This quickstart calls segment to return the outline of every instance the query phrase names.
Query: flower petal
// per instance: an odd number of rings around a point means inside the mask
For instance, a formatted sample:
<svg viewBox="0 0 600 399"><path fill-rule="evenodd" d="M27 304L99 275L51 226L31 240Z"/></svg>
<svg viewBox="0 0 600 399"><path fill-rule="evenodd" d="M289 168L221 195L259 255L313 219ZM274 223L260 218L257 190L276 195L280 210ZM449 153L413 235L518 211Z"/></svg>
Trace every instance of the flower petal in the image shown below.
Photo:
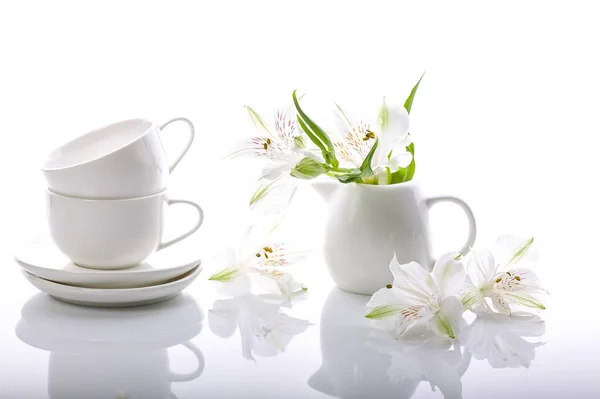
<svg viewBox="0 0 600 399"><path fill-rule="evenodd" d="M222 295L233 297L238 297L238 296L250 293L252 288L250 278L245 272L246 271L244 268L244 272L228 282L224 282L217 287L217 292Z"/></svg>
<svg viewBox="0 0 600 399"><path fill-rule="evenodd" d="M208 313L208 322L211 332L220 337L227 338L233 335L237 328L237 319L239 315L240 309L237 301L230 299L214 301L212 309Z"/></svg>
<svg viewBox="0 0 600 399"><path fill-rule="evenodd" d="M494 256L491 251L484 249L472 249L465 258L467 266L467 271L476 287L480 287L488 283L494 279L496 272L496 266Z"/></svg>
<svg viewBox="0 0 600 399"><path fill-rule="evenodd" d="M536 244L535 246L533 237L527 238L505 235L498 238L492 249L495 259L507 267L513 268L517 267L526 268L530 268L534 266L539 256Z"/></svg>
<svg viewBox="0 0 600 399"><path fill-rule="evenodd" d="M507 292L502 295L507 301L528 308L538 310L545 310L546 308L544 304L539 300L533 296L523 292Z"/></svg>
<svg viewBox="0 0 600 399"><path fill-rule="evenodd" d="M255 269L259 277L257 280L257 284L267 292L272 293L276 293L284 295L287 299L291 299L292 296L300 291L306 290L303 284L296 281L290 273L280 271L275 269L269 270L261 270Z"/></svg>
<svg viewBox="0 0 600 399"><path fill-rule="evenodd" d="M395 254L389 266L394 277L394 281L393 285L401 289L407 293L426 302L430 299L430 297L437 293L437 289L433 280L430 274L416 262L412 262L400 265Z"/></svg>
<svg viewBox="0 0 600 399"><path fill-rule="evenodd" d="M508 303L505 299L502 294L496 292L492 292L490 295L491 300L494 307L497 311L503 314L510 315L511 311L510 307Z"/></svg>
<svg viewBox="0 0 600 399"><path fill-rule="evenodd" d="M467 275L466 278L465 285L461 293L460 298L462 304L464 309L469 310L477 314L484 313L488 313L488 307L485 301L485 298L481 291L478 287L474 286L471 280L470 276Z"/></svg>
<svg viewBox="0 0 600 399"><path fill-rule="evenodd" d="M438 287L442 298L458 295L463 288L465 284L466 273L464 267L461 262L457 261L456 258L458 253L457 252L443 254L436 262L433 271L433 276Z"/></svg>
<svg viewBox="0 0 600 399"><path fill-rule="evenodd" d="M451 339L455 339L458 336L462 322L462 317L464 310L461 301L456 297L447 297L440 305L440 310L433 316L429 322L429 325L432 331L443 337L447 337Z"/></svg>
<svg viewBox="0 0 600 399"><path fill-rule="evenodd" d="M379 139L379 144L375 154L374 159L377 165L382 165L387 161L387 157L390 152L391 151L404 143L407 138L409 129L409 118L408 113L404 107L400 105L387 106L387 115L386 119L382 125L382 130Z"/></svg>
<svg viewBox="0 0 600 399"><path fill-rule="evenodd" d="M367 305L367 312L366 317L372 320L374 328L389 331L395 329L399 322L409 322L416 317L423 306L421 302L415 300L396 287L390 288L382 288L373 295Z"/></svg>
<svg viewBox="0 0 600 399"><path fill-rule="evenodd" d="M414 156L410 152L406 151L404 147L400 148L402 149L394 150L393 157L386 163L392 173L395 172L401 168L406 168L411 162Z"/></svg>
<svg viewBox="0 0 600 399"><path fill-rule="evenodd" d="M283 174L288 173L293 169L299 159L297 160L281 162L276 162L268 165L263 169L261 179L275 180L282 176Z"/></svg>

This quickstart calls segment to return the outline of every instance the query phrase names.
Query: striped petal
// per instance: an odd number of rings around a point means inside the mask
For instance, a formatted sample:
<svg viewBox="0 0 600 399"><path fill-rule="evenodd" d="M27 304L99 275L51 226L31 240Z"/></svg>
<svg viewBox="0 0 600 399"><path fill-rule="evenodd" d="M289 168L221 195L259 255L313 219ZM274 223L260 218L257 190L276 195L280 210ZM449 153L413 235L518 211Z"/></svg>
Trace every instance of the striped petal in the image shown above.
<svg viewBox="0 0 600 399"><path fill-rule="evenodd" d="M446 338L455 339L460 331L462 316L464 310L461 301L456 297L448 297L440 305L440 310L433 316L429 322L430 329L437 334Z"/></svg>
<svg viewBox="0 0 600 399"><path fill-rule="evenodd" d="M433 276L438 287L442 298L459 295L465 284L466 273L463 264L455 259L458 254L457 252L443 254L436 262L433 271Z"/></svg>

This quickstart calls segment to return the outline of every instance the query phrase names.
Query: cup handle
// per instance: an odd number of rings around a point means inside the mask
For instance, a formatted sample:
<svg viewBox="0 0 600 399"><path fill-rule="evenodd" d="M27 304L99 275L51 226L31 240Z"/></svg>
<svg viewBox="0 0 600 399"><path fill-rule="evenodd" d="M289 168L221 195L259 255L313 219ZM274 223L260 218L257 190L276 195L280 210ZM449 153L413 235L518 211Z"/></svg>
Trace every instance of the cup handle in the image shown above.
<svg viewBox="0 0 600 399"><path fill-rule="evenodd" d="M204 216L202 208L197 204L191 201L186 200L170 199L166 199L168 206L175 204L186 204L191 206L197 210L198 214L198 219L195 225L191 229L177 237L168 241L160 243L156 250L159 251L172 245L184 239L192 234L197 231L203 222Z"/></svg>
<svg viewBox="0 0 600 399"><path fill-rule="evenodd" d="M191 373L185 374L181 374L170 372L170 380L173 382L184 382L193 380L199 377L203 373L204 367L204 358L202 352L194 345L188 341L181 344L189 349L196 357L198 361L198 365L196 370Z"/></svg>
<svg viewBox="0 0 600 399"><path fill-rule="evenodd" d="M192 123L189 119L183 117L179 117L170 120L159 126L161 133L169 124L180 121L186 123L189 128L189 138L186 145L181 152L171 164L169 167L169 173L171 173L185 155L189 149L194 139L195 133L194 125Z"/></svg>
<svg viewBox="0 0 600 399"><path fill-rule="evenodd" d="M463 246L459 251L462 254L466 254L474 244L476 237L476 223L474 215L470 207L462 200L456 197L450 196L442 196L438 197L433 197L426 199L426 203L429 208L438 203L445 202L449 202L458 205L464 212L468 220L469 226L469 231L466 243Z"/></svg>

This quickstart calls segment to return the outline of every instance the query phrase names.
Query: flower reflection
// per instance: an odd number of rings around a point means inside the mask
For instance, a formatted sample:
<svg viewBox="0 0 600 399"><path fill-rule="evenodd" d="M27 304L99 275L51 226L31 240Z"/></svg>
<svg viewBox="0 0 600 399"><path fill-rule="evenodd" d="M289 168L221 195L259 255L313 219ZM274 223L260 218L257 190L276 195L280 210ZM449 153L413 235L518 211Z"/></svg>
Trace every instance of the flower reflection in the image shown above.
<svg viewBox="0 0 600 399"><path fill-rule="evenodd" d="M524 338L530 338L541 337L545 332L545 323L539 316L527 314L514 314L510 316L499 314L492 314L478 317L468 328L464 333L463 339L465 347L470 351L476 359L481 360L487 359L492 368L502 368L507 367L514 368L523 367L528 368L535 357L535 349L545 343L541 342L530 342Z"/></svg>
<svg viewBox="0 0 600 399"><path fill-rule="evenodd" d="M281 309L289 300L284 296L246 294L237 297L215 301L208 315L209 327L214 334L224 338L231 337L238 328L242 339L242 348L243 358L255 360L254 355L265 357L275 356L284 351L288 345L295 336L304 332L310 324L308 321L295 318L283 313Z"/></svg>
<svg viewBox="0 0 600 399"><path fill-rule="evenodd" d="M433 392L438 388L446 399L462 398L462 388L461 377L465 372L470 364L471 356L468 352L462 350L458 343L453 345L451 341L435 336L427 330L426 326L422 326L422 331L415 330L411 331L412 336L407 336L401 341L387 339L379 343L378 350L389 355L391 359L391 364L387 371L387 376L392 384L418 383L424 381L429 383Z"/></svg>
<svg viewBox="0 0 600 399"><path fill-rule="evenodd" d="M544 322L537 316L514 314L510 316L496 314L478 318L469 326L462 327L463 331L454 342L429 332L424 324L415 326L400 340L391 339L385 332L373 330L367 318L360 317L369 298L334 289L329 295L324 306L320 326L322 358L322 364L319 370L309 378L308 384L314 389L337 398L412 398L421 382L429 383L433 390L439 390L445 399L462 398L462 377L470 366L472 357L479 360L487 359L492 367L528 367L535 354L535 349L541 344L528 342L524 337L540 337L544 332Z"/></svg>

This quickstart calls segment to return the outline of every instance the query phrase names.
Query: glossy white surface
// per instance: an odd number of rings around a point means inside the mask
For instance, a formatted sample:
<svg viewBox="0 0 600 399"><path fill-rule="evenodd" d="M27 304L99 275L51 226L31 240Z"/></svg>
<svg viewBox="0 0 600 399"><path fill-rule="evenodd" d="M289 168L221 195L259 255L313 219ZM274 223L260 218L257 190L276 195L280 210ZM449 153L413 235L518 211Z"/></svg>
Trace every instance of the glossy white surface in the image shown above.
<svg viewBox="0 0 600 399"><path fill-rule="evenodd" d="M26 280L39 290L63 301L77 305L101 307L125 307L147 305L159 302L173 297L178 294L192 283L202 270L202 266L198 266L189 272L171 281L156 285L134 288L121 288L113 289L76 287L53 282L35 276L23 270L22 273Z"/></svg>
<svg viewBox="0 0 600 399"><path fill-rule="evenodd" d="M194 137L194 126L187 118L176 118L160 126L143 119L133 119L114 123L81 135L56 149L45 160L42 170L48 186L54 192L68 196L93 199L112 199L142 197L158 193L166 189L169 174L183 157L191 145ZM161 131L168 125L177 121L183 121L189 128L189 137L183 149L169 162L160 138Z"/></svg>
<svg viewBox="0 0 600 399"><path fill-rule="evenodd" d="M567 397L576 389L577 399L596 399L600 393L600 384L595 378L600 370L598 362L597 327L590 325L590 330L584 333L561 327L571 319L560 310L573 304L568 300L557 302L544 314L542 323L481 321L471 325L487 339L465 339L458 350L436 347L401 346L374 333L362 315L368 297L344 292L328 284L316 284L304 300L295 301L291 309L257 296L245 296L231 299L214 294L215 285L200 278L179 297L154 305L127 309L108 309L88 308L66 304L31 290L21 297L2 340L5 363L3 384L0 389L3 398L116 398L120 395L132 398L164 398L169 389L180 399L201 397L230 398L327 398L434 398L497 399L512 397L520 399L539 398L557 399ZM432 392L430 382L439 388ZM15 284L22 285L25 281L15 280Z"/></svg>
<svg viewBox="0 0 600 399"><path fill-rule="evenodd" d="M15 260L23 269L32 274L43 279L70 285L91 288L133 288L162 283L182 275L200 264L200 256L193 236L161 251L153 253L140 265L125 269L111 270L103 270L84 268L76 265L57 249L49 234L44 233L38 235L25 241L19 245L15 253Z"/></svg>
<svg viewBox="0 0 600 399"><path fill-rule="evenodd" d="M155 251L159 251L172 245L194 233L202 224L204 217L201 207L192 201L172 199L164 192L146 197L118 200L90 200L63 196L46 190L46 198L48 225L52 239L61 252L79 266L95 269L121 269L137 266ZM163 239L166 208L174 204L183 204L193 207L197 212L196 222L177 237L167 241Z"/></svg>
<svg viewBox="0 0 600 399"><path fill-rule="evenodd" d="M325 233L324 256L332 277L338 286L347 291L362 294L372 294L394 280L389 269L389 262L395 253L400 263L415 261L425 268L433 268L434 258L431 251L429 217L429 208L438 202L451 202L461 207L468 217L469 227L468 238L462 248L447 248L446 252L457 251L464 253L475 243L476 227L472 211L465 202L455 197L442 197L426 198L422 195L419 184L415 181L387 186L382 186L351 184L344 185L332 180L314 181L313 186L324 199L328 206L328 220Z"/></svg>
<svg viewBox="0 0 600 399"><path fill-rule="evenodd" d="M600 215L598 181L600 137L600 58L597 51L600 28L596 2L504 1L384 1L311 0L284 2L271 0L154 2L134 0L118 2L28 1L0 2L0 34L3 60L0 75L3 144L0 168L2 201L0 239L0 399L48 399L55 369L49 358L61 347L38 348L17 338L16 328L29 301L41 294L23 278L12 257L15 246L44 224L44 181L38 166L52 148L89 129L139 114L160 122L181 112L195 122L198 140L169 179L170 195L198 201L207 213L198 247L204 261L245 233L244 215L261 167L221 161L235 140L256 132L243 105L250 105L271 123L275 106L288 107L292 89L305 93L306 108L318 123L327 124L332 99L346 107L363 108L375 119L383 95L403 101L416 79L426 70L411 112L411 134L416 142L417 176L427 197L451 193L467 200L478 220L477 246L488 246L501 234L533 235L540 246L539 276L550 293L547 311L542 314L547 328L530 367L493 369L486 360L472 359L461 378L463 399L597 399L600 395L600 329L596 296L600 279L597 255ZM106 335L122 345L123 356L131 355L126 346L146 341L167 349L171 371L184 374L197 370L197 358L185 348L171 345L188 340L201 350L205 361L202 375L192 381L169 384L171 392L180 399L215 398L284 399L331 398L308 384L325 363L323 357L330 349L321 338L321 316L333 284L321 257L302 265L303 275L297 277L309 287L309 297L286 312L295 318L315 323L293 338L277 357L255 356L256 362L244 359L240 331L232 328L228 339L211 331L209 312L219 297L207 280L210 265L186 291L204 315L201 333L168 342L152 334L161 331L174 336L187 317L164 318L149 310L140 324L127 324L141 315L121 309L109 323L86 307L57 324L66 333L92 322L84 348ZM380 383L398 398L407 397L411 381L388 384L387 368L392 356L366 352L367 359L357 359L342 370L336 386L362 386L360 392L380 392ZM296 235L289 240L320 249L327 210L316 193L301 187L289 212ZM460 247L468 235L465 216L453 205L441 204L430 210L433 255ZM149 373L141 356L117 385L134 388ZM34 331L54 343L58 338L50 326L58 311L41 301L50 321ZM443 399L423 380L411 399ZM338 351L341 364L355 350L340 333ZM89 357L76 364L100 376L104 371ZM70 378L61 385L73 392L84 385ZM153 398L147 391L131 392L130 399ZM182 145L164 138L163 144L176 152ZM117 376L108 374L104 386L112 387ZM173 131L173 140L186 136ZM103 397L116 399L115 391ZM417 369L416 360L406 364Z"/></svg>

